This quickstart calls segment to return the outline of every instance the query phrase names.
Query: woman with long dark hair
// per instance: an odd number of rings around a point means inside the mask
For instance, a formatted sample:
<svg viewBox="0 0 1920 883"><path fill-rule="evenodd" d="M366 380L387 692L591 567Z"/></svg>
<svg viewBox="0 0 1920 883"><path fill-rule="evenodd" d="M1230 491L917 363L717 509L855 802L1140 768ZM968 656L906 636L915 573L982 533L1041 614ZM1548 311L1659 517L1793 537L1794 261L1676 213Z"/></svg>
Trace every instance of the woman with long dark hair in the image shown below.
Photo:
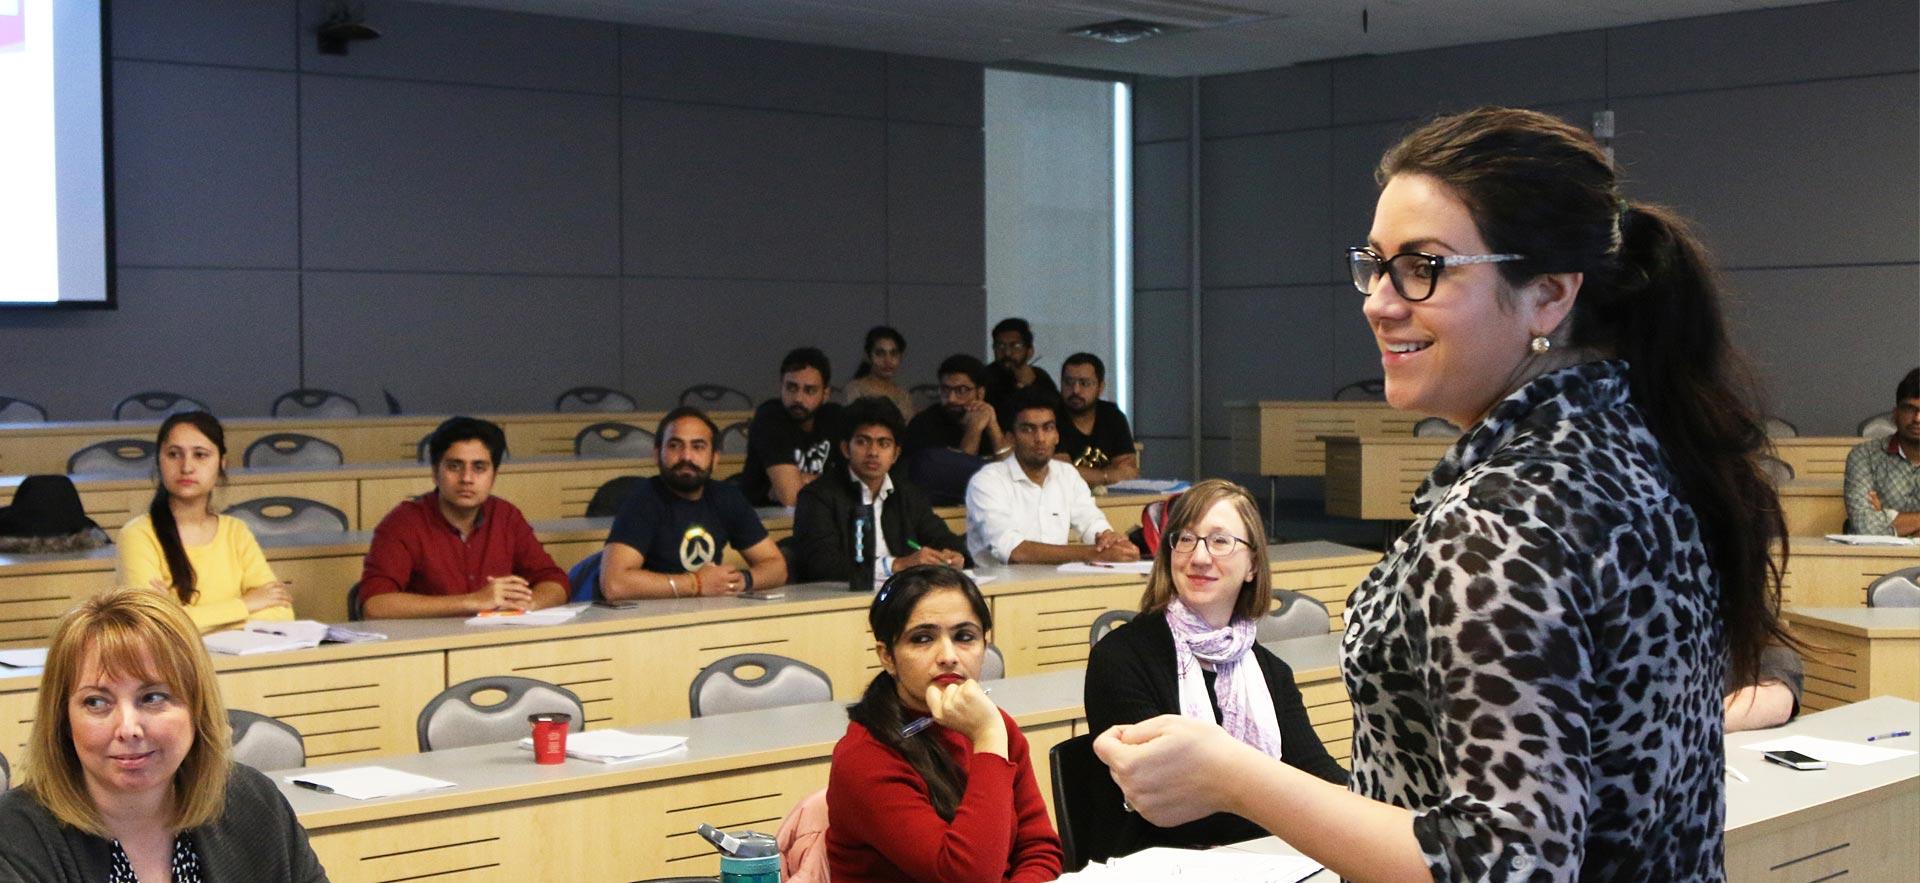
<svg viewBox="0 0 1920 883"><path fill-rule="evenodd" d="M1487 108L1435 120L1412 133L1385 155L1376 174L1382 186L1367 246L1349 249L1353 278L1380 350L1390 405L1469 427L1414 496L1414 521L1350 598L1342 670L1355 709L1351 792L1272 761L1206 725L1168 716L1108 731L1096 747L1135 807L1158 824L1178 823L1222 808L1250 818L1350 880L1716 880L1725 877L1722 694L1726 666L1745 684L1769 639L1787 640L1777 619L1778 573L1769 548L1785 531L1775 490L1757 463L1766 435L1721 318L1718 291L1704 249L1671 212L1622 198L1610 159L1585 131L1533 111Z"/></svg>
<svg viewBox="0 0 1920 883"><path fill-rule="evenodd" d="M835 748L827 793L829 874L836 883L879 881L954 883L961 881L1049 881L1061 874L1062 850L1038 790L1025 737L977 683L992 624L990 609L974 583L961 570L924 564L898 572L885 583L870 606L869 619L882 669L850 711L848 731ZM931 717L931 726L913 722Z"/></svg>
<svg viewBox="0 0 1920 883"><path fill-rule="evenodd" d="M248 526L237 518L218 514L212 505L215 486L225 480L226 447L222 425L210 413L198 411L169 415L157 432L158 484L147 514L133 519L122 527L119 542L118 581L121 585L152 588L176 597L202 632L241 625L249 619L292 620L293 614L290 585L277 579Z"/></svg>
<svg viewBox="0 0 1920 883"><path fill-rule="evenodd" d="M869 329L863 343L863 359L841 394L843 403L850 404L862 397L881 396L892 400L906 419L914 415L911 395L894 380L903 362L906 343L903 335L893 327L881 325Z"/></svg>

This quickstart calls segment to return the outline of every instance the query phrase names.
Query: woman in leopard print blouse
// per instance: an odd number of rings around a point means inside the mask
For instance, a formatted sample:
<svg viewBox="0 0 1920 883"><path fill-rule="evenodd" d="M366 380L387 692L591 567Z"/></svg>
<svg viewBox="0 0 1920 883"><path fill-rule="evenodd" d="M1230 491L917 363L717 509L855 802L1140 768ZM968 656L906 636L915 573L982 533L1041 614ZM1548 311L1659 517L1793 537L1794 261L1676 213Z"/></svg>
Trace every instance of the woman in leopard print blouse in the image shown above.
<svg viewBox="0 0 1920 883"><path fill-rule="evenodd" d="M1742 683L1770 638L1784 639L1774 615L1779 582L1767 547L1784 532L1776 495L1755 462L1765 431L1738 378L1706 256L1676 217L1619 199L1612 163L1585 132L1537 112L1487 108L1429 122L1386 154L1377 173L1383 186L1367 248L1349 249L1353 275L1379 346L1391 405L1469 427L1414 496L1414 521L1349 600L1342 669L1355 711L1351 792L1253 755L1206 724L1169 717L1108 731L1096 746L1136 809L1162 826L1223 810L1251 818L1345 877L1357 880L1723 880L1722 686L1728 659Z"/></svg>

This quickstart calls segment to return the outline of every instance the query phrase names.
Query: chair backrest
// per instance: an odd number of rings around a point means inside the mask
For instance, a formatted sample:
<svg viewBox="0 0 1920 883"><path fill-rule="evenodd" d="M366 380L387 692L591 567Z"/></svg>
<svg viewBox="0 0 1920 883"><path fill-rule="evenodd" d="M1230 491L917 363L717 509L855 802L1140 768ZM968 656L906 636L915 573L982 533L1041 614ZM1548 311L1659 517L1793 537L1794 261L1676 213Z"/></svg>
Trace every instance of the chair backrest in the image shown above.
<svg viewBox="0 0 1920 883"><path fill-rule="evenodd" d="M588 503L585 514L591 518L616 516L629 495L644 482L649 479L644 476L619 476L605 482L597 489Z"/></svg>
<svg viewBox="0 0 1920 883"><path fill-rule="evenodd" d="M286 496L270 496L243 501L228 507L223 513L244 521L256 536L264 536L324 532L343 532L349 530L349 520L343 512L327 504L305 498Z"/></svg>
<svg viewBox="0 0 1920 883"><path fill-rule="evenodd" d="M346 600L347 612L349 621L359 621L364 619L364 608L361 596L361 583L357 581L348 589Z"/></svg>
<svg viewBox="0 0 1920 883"><path fill-rule="evenodd" d="M1154 500L1143 506L1140 522L1143 541L1150 557L1157 555L1171 506L1180 495L1176 493L1161 499Z"/></svg>
<svg viewBox="0 0 1920 883"><path fill-rule="evenodd" d="M67 474L95 474L137 476L147 476L154 472L156 464L156 447L152 441L128 438L103 441L83 447L68 459Z"/></svg>
<svg viewBox="0 0 1920 883"><path fill-rule="evenodd" d="M981 671L980 680L984 681L999 680L1004 678L1006 674L1006 664L1004 655L995 645L989 644L986 649Z"/></svg>
<svg viewBox="0 0 1920 883"><path fill-rule="evenodd" d="M1257 641L1264 642L1293 638L1327 635L1330 630L1329 612L1326 606L1316 599L1294 590L1276 589L1273 593L1275 603L1267 615L1262 617L1257 627Z"/></svg>
<svg viewBox="0 0 1920 883"><path fill-rule="evenodd" d="M1867 592L1867 601L1869 607L1920 607L1920 566L1901 569L1882 576L1869 585Z"/></svg>
<svg viewBox="0 0 1920 883"><path fill-rule="evenodd" d="M1412 432L1415 437L1452 438L1462 433L1460 427L1441 417L1425 417L1414 424Z"/></svg>
<svg viewBox="0 0 1920 883"><path fill-rule="evenodd" d="M1797 428L1794 424L1781 418L1768 416L1764 420L1767 436L1771 438L1793 438L1799 435Z"/></svg>
<svg viewBox="0 0 1920 883"><path fill-rule="evenodd" d="M297 433L272 433L256 440L245 448L242 461L246 468L271 467L305 467L316 468L338 466L344 464L344 456L340 448L329 442L313 436Z"/></svg>
<svg viewBox="0 0 1920 883"><path fill-rule="evenodd" d="M1794 467L1785 461L1770 455L1762 455L1760 465L1763 471L1776 486L1783 484L1794 479L1796 475Z"/></svg>
<svg viewBox="0 0 1920 883"><path fill-rule="evenodd" d="M4 793L10 789L10 767L5 757L4 753L0 753L0 793Z"/></svg>
<svg viewBox="0 0 1920 883"><path fill-rule="evenodd" d="M1130 622L1137 615L1136 611L1115 609L1103 612L1094 619L1089 633L1089 646L1094 645L1113 631Z"/></svg>
<svg viewBox="0 0 1920 883"><path fill-rule="evenodd" d="M909 388L908 393L910 403L914 410L914 414L902 415L909 419L927 408L940 403L941 399L940 390L938 384L919 384Z"/></svg>
<svg viewBox="0 0 1920 883"><path fill-rule="evenodd" d="M655 451L655 439L652 431L623 422L608 421L595 423L585 427L576 434L574 441L575 456L635 458L652 457Z"/></svg>
<svg viewBox="0 0 1920 883"><path fill-rule="evenodd" d="M0 395L0 423L17 423L46 422L48 418L45 408L33 402Z"/></svg>
<svg viewBox="0 0 1920 883"><path fill-rule="evenodd" d="M760 653L743 653L725 657L710 664L697 673L689 688L690 713L692 717L745 711L831 700L833 693L830 678L821 670L798 660L774 654ZM756 669L759 674L748 676L741 672Z"/></svg>
<svg viewBox="0 0 1920 883"><path fill-rule="evenodd" d="M715 452L723 454L744 454L747 449L749 423L745 421L740 421L726 426L721 429L720 437L715 441Z"/></svg>
<svg viewBox="0 0 1920 883"><path fill-rule="evenodd" d="M1078 871L1090 861L1102 861L1114 857L1116 834L1128 828L1123 795L1104 764L1093 751L1093 743L1098 734L1085 733L1066 740L1054 746L1049 753L1054 811L1064 855L1063 871Z"/></svg>
<svg viewBox="0 0 1920 883"><path fill-rule="evenodd" d="M1880 413L1862 420L1857 427L1857 434L1866 439L1886 438L1896 432L1896 427L1890 415L1886 413Z"/></svg>
<svg viewBox="0 0 1920 883"><path fill-rule="evenodd" d="M597 599L602 557L604 549L594 551L568 570L570 588L569 603L590 602Z"/></svg>
<svg viewBox="0 0 1920 883"><path fill-rule="evenodd" d="M383 388L382 394L388 415L397 415L402 413L402 408L400 403L396 396L387 389Z"/></svg>
<svg viewBox="0 0 1920 883"><path fill-rule="evenodd" d="M423 752L519 739L530 732L528 718L530 714L559 712L571 714L570 731L579 732L584 730L584 708L578 696L566 688L536 679L503 675L476 678L448 687L424 706L417 720L418 748ZM502 692L503 698L491 704L481 705L475 697L488 692Z"/></svg>
<svg viewBox="0 0 1920 883"><path fill-rule="evenodd" d="M557 413L630 412L638 409L637 402L633 397L619 390L598 386L580 386L566 390L556 398L554 408Z"/></svg>
<svg viewBox="0 0 1920 883"><path fill-rule="evenodd" d="M173 414L192 411L211 411L205 404L184 395L162 391L148 391L130 395L116 404L113 410L113 420L143 420L164 418Z"/></svg>
<svg viewBox="0 0 1920 883"><path fill-rule="evenodd" d="M1333 394L1333 401L1384 401L1384 379L1372 378L1352 382L1336 390Z"/></svg>
<svg viewBox="0 0 1920 883"><path fill-rule="evenodd" d="M434 433L430 431L420 439L416 446L417 456L418 462L431 465L431 441Z"/></svg>
<svg viewBox="0 0 1920 883"><path fill-rule="evenodd" d="M710 413L717 411L752 411L755 406L754 400L746 393L723 385L713 384L697 384L684 389L677 400L680 405L689 405L698 407Z"/></svg>
<svg viewBox="0 0 1920 883"><path fill-rule="evenodd" d="M305 766L304 738L295 728L274 718L254 712L229 708L228 716L232 732L232 760L266 772Z"/></svg>
<svg viewBox="0 0 1920 883"><path fill-rule="evenodd" d="M361 415L361 409L356 399L338 392L316 388L301 388L284 393L273 401L270 412L273 417L338 418L354 417Z"/></svg>

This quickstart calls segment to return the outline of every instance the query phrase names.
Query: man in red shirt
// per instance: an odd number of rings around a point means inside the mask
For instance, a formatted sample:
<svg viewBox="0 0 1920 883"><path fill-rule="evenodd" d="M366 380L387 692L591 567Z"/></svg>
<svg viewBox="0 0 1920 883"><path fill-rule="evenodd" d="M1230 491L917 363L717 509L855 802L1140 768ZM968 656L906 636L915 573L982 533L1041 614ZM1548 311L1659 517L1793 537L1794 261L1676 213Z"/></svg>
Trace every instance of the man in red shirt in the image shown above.
<svg viewBox="0 0 1920 883"><path fill-rule="evenodd" d="M363 568L359 595L366 618L414 618L465 615L501 610L531 610L565 603L569 591L567 577L543 548L522 513L508 501L490 496L499 464L505 453L505 435L497 424L469 417L453 417L438 426L429 442L436 491L401 502L376 528Z"/></svg>

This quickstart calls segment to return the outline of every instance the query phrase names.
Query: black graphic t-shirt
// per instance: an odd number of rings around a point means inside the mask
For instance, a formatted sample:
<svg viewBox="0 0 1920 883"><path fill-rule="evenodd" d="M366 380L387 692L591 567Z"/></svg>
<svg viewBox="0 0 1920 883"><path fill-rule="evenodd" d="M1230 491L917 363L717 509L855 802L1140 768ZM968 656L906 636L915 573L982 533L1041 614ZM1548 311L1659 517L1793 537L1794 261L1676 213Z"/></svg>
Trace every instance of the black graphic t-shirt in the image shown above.
<svg viewBox="0 0 1920 883"><path fill-rule="evenodd" d="M663 573L686 573L720 560L727 546L745 550L765 539L769 534L738 488L727 482L710 481L699 500L687 500L673 493L657 475L629 495L615 519L606 541L632 547L643 554L645 570Z"/></svg>
<svg viewBox="0 0 1920 883"><path fill-rule="evenodd" d="M830 402L822 404L814 413L812 430L806 430L788 414L781 400L776 398L762 403L756 410L748 428L748 450L740 485L750 503L757 506L772 505L767 467L775 465L795 465L802 474L818 475L823 471L839 433L840 405Z"/></svg>
<svg viewBox="0 0 1920 883"><path fill-rule="evenodd" d="M1059 438L1057 453L1066 455L1076 466L1103 467L1114 459L1134 453L1134 442L1126 416L1114 403L1098 399L1094 405L1094 421L1091 433L1082 434L1073 422L1072 416L1063 409L1056 415Z"/></svg>

